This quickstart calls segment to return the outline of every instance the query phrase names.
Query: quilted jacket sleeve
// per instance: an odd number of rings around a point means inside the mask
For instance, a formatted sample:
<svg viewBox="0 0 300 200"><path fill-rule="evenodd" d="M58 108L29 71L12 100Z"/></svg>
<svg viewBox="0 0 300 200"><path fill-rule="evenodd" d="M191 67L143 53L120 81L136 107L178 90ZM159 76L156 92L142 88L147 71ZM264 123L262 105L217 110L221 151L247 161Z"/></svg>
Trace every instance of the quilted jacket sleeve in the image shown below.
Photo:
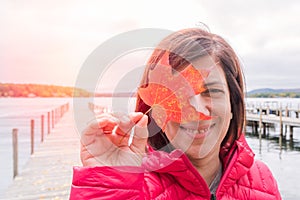
<svg viewBox="0 0 300 200"><path fill-rule="evenodd" d="M258 160L255 161L252 171L253 175L254 176L258 176L260 181L257 181L253 188L257 194L257 196L260 196L260 194L263 200L264 199L273 199L280 200L282 199L278 188L277 182L274 177L272 173L265 163L262 162ZM265 193L262 195L261 194L263 193L261 192Z"/></svg>
<svg viewBox="0 0 300 200"><path fill-rule="evenodd" d="M143 194L143 188L144 174L142 168L138 167L73 167L73 178L70 195L70 199L72 200L99 199L106 200L117 199L144 199Z"/></svg>
<svg viewBox="0 0 300 200"><path fill-rule="evenodd" d="M224 197L225 199L230 197L234 197L237 199L253 199L276 200L281 200L281 196L276 181L268 167L262 162L258 160L256 160L247 174L239 179L238 183L228 190Z"/></svg>

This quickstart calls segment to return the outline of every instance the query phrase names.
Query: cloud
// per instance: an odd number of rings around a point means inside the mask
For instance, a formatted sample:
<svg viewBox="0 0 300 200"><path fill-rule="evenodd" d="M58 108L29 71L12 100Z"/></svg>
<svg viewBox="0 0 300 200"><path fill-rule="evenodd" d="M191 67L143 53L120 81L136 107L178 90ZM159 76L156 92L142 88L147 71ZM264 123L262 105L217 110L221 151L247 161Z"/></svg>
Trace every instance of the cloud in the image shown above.
<svg viewBox="0 0 300 200"><path fill-rule="evenodd" d="M300 87L300 80L296 74L300 74L300 60L299 56L300 50L300 17L298 13L300 6L300 2L295 0L282 2L278 0L272 1L242 1L233 0L229 1L220 1L211 5L206 1L201 1L211 19L214 31L225 37L234 48L244 64L245 73L248 90L263 87L283 88L286 87L291 88Z"/></svg>
<svg viewBox="0 0 300 200"><path fill-rule="evenodd" d="M296 54L296 52L287 54L287 53L281 51L273 52L269 52L264 50L245 57L244 62L244 67L248 88L248 90L264 87L279 88L300 88L300 82L299 77L300 71L299 67L300 59Z"/></svg>

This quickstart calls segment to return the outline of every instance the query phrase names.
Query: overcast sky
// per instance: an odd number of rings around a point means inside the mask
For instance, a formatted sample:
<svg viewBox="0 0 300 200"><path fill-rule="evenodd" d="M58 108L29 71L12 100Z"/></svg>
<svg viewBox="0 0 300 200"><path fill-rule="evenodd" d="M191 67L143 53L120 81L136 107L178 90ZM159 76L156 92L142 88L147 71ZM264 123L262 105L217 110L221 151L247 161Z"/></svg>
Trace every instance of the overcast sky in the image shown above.
<svg viewBox="0 0 300 200"><path fill-rule="evenodd" d="M129 1L75 1L60 0L54 1L28 0L24 1L0 0L0 82L19 83L36 83L74 86L79 71L84 61L92 51L108 39L123 32L141 28L160 28L172 30L176 30L184 28L195 27L199 21L207 24L212 32L221 35L234 47L244 66L247 90L266 87L275 88L300 88L300 0L267 0L263 1L259 0L245 1L233 0L221 1L205 0L165 1L159 0L143 1L139 0ZM114 87L107 83L106 88Z"/></svg>

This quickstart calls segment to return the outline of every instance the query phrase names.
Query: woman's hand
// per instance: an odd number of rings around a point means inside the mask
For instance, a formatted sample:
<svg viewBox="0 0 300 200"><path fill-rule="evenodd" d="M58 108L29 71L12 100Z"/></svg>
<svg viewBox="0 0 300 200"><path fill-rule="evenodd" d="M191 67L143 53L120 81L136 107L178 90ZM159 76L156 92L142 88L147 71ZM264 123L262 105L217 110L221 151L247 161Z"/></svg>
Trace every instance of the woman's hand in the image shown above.
<svg viewBox="0 0 300 200"><path fill-rule="evenodd" d="M83 132L81 138L82 147L81 148L81 159L84 166L141 166L142 158L144 156L146 149L148 134L147 125L148 117L142 113L135 112L125 116L126 115L119 116L112 114L104 113L98 116L97 119L90 123L87 128ZM133 127L134 136L130 145L128 147L128 141Z"/></svg>

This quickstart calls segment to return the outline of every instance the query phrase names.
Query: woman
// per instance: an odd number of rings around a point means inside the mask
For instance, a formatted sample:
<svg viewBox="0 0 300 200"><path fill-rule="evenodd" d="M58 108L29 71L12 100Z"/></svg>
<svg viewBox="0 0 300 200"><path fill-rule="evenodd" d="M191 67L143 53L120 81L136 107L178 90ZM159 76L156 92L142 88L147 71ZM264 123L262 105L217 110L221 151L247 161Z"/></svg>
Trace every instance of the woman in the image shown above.
<svg viewBox="0 0 300 200"><path fill-rule="evenodd" d="M227 42L219 36L200 29L186 29L174 33L163 40L154 51L148 62L138 93L136 111L128 116L119 116L112 114L101 114L96 121L91 123L83 133L81 156L83 167L75 167L70 199L241 199L281 199L276 182L267 166L259 161L254 161L254 155L248 145L242 132L244 125L245 118L243 77L237 56ZM165 100L157 100L167 88L171 90L170 94L164 96ZM181 109L179 114L172 110L176 105ZM168 85L162 89L156 86L161 83ZM179 89L176 85L185 85L183 90ZM176 97L169 98L174 93ZM132 131L135 134L126 134Z"/></svg>

